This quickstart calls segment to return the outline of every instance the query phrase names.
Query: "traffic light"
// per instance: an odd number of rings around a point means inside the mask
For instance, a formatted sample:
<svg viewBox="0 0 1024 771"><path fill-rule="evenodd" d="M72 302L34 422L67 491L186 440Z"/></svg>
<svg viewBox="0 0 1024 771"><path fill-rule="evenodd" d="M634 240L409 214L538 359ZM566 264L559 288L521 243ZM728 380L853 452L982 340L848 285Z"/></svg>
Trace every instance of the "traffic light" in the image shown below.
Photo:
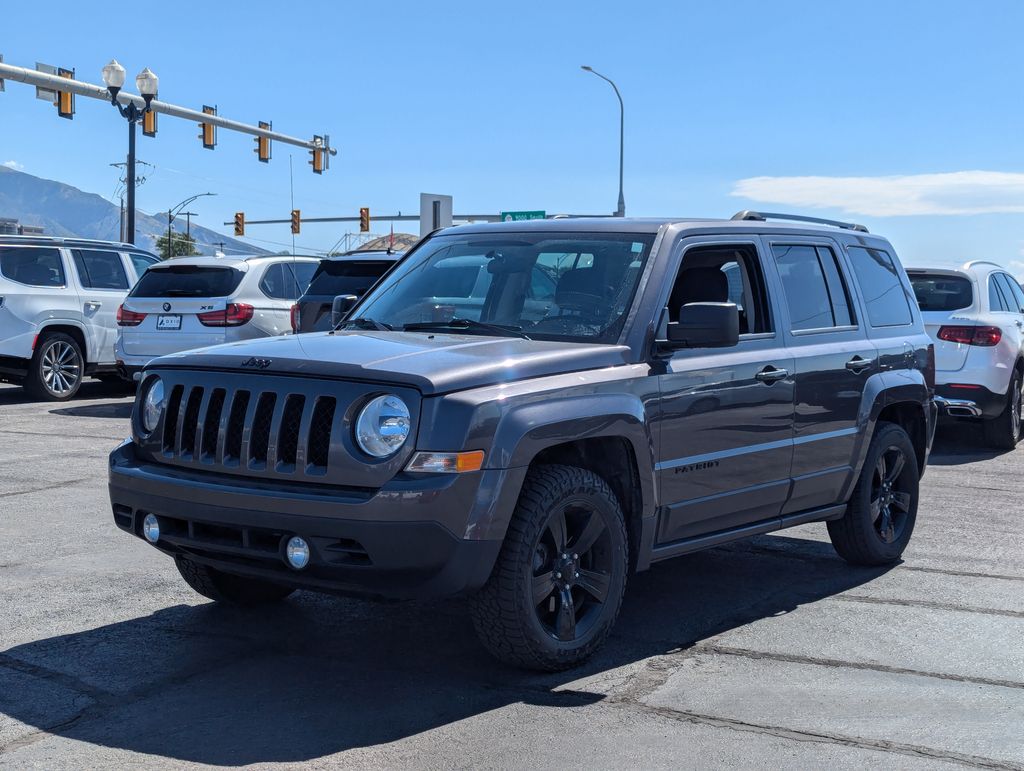
<svg viewBox="0 0 1024 771"><path fill-rule="evenodd" d="M313 140L317 147L310 150L311 159L309 162L313 169L314 173L318 174L322 174L324 167L324 157L325 151L323 145L323 136L314 136Z"/></svg>
<svg viewBox="0 0 1024 771"><path fill-rule="evenodd" d="M234 236L244 236L245 232L245 217L244 212L236 212L234 216Z"/></svg>
<svg viewBox="0 0 1024 771"><path fill-rule="evenodd" d="M69 91L57 91L56 105L58 110L58 115L63 118L72 119L75 111L75 103L74 94ZM62 68L57 68L57 76L68 79L74 79L74 69L70 70Z"/></svg>
<svg viewBox="0 0 1024 771"><path fill-rule="evenodd" d="M268 137L258 136L255 139L256 147L254 151L258 156L258 160L265 163L270 161L271 155L271 141ZM258 121L259 128L270 130L273 125L269 122Z"/></svg>
<svg viewBox="0 0 1024 771"><path fill-rule="evenodd" d="M211 123L198 123L202 133L198 135L201 140L205 149L213 149L216 145L216 126ZM217 115L216 107L212 107L204 105L202 109L203 113L209 115Z"/></svg>
<svg viewBox="0 0 1024 771"><path fill-rule="evenodd" d="M368 207L362 207L359 214L360 220L360 232L366 233L370 231L370 211Z"/></svg>
<svg viewBox="0 0 1024 771"><path fill-rule="evenodd" d="M143 115L142 133L146 136L151 137L155 137L157 133L157 112L148 109Z"/></svg>
<svg viewBox="0 0 1024 771"><path fill-rule="evenodd" d="M291 234L300 234L301 218L300 210L294 208L291 212Z"/></svg>

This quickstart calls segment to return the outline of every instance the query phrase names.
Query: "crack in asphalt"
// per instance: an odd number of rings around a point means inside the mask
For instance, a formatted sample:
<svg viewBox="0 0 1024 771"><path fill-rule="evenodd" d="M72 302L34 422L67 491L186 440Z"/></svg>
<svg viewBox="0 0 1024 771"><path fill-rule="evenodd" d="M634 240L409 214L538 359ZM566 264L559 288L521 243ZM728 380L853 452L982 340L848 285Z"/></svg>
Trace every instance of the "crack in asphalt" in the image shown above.
<svg viewBox="0 0 1024 771"><path fill-rule="evenodd" d="M0 498L7 498L35 493L40 492L53 490L93 480L93 477L86 477L77 479L69 480L62 482L30 489L10 492L0 493Z"/></svg>
<svg viewBox="0 0 1024 771"><path fill-rule="evenodd" d="M866 670L889 674L903 674L972 684L1019 689L1024 689L1024 682L1009 680L928 671L864 662L852 662L844 660L779 653L774 653L714 644L697 645L696 650L700 652L742 657L754 660L767 660L820 666L832 668Z"/></svg>
<svg viewBox="0 0 1024 771"><path fill-rule="evenodd" d="M839 594L829 599L847 602L855 602L913 607L919 607L937 610L945 610L1015 618L1024 618L1024 612L991 608L979 608L954 604L923 600L872 597L863 595Z"/></svg>

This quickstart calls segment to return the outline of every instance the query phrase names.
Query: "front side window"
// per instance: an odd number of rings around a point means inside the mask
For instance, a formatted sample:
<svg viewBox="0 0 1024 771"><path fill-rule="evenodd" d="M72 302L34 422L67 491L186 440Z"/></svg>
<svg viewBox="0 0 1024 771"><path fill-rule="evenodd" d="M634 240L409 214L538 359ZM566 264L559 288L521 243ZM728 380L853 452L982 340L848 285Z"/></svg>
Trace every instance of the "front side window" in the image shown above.
<svg viewBox="0 0 1024 771"><path fill-rule="evenodd" d="M119 253L110 251L74 249L72 252L76 268L81 284L84 288L124 290L128 289L128 282Z"/></svg>
<svg viewBox="0 0 1024 771"><path fill-rule="evenodd" d="M772 249L783 285L789 310L792 331L801 331L849 326L854 323L848 293L833 252L830 248L803 244L790 245L774 244Z"/></svg>
<svg viewBox="0 0 1024 771"><path fill-rule="evenodd" d="M668 300L669 318L673 321L678 320L683 305L701 302L730 302L737 306L740 335L770 333L772 329L765 292L765 284L756 250L752 245L715 245L694 247L686 251Z"/></svg>
<svg viewBox="0 0 1024 771"><path fill-rule="evenodd" d="M62 262L59 250L55 248L43 248L11 246L9 247L0 247L0 274L9 279L25 285L41 287L64 287L65 279Z"/></svg>
<svg viewBox="0 0 1024 771"><path fill-rule="evenodd" d="M261 290L269 297L275 299L298 299L308 286L316 266L309 263L278 263L267 267L259 285Z"/></svg>
<svg viewBox="0 0 1024 771"><path fill-rule="evenodd" d="M848 253L859 283L866 307L869 323L874 327L882 327L908 325L912 322L912 314L910 308L910 299L901 279L900 273L891 256L885 251L876 248L856 247L848 247Z"/></svg>
<svg viewBox="0 0 1024 771"><path fill-rule="evenodd" d="M653 235L641 234L555 233L502 233L479 235L440 235L431 239L396 267L354 312L353 317L367 318L395 329L415 330L454 327L471 334L501 334L504 327L510 335L523 333L534 339L556 339L585 342L613 342L617 340L653 242Z"/></svg>

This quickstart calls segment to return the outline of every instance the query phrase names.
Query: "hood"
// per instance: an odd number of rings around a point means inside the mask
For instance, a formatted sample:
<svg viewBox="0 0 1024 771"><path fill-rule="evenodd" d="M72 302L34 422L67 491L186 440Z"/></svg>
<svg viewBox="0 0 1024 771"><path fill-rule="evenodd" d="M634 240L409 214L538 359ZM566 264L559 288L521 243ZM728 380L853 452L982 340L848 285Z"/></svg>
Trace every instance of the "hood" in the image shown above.
<svg viewBox="0 0 1024 771"><path fill-rule="evenodd" d="M352 330L333 334L315 333L266 338L221 345L164 356L151 363L149 367L251 371L257 373L334 378L410 385L425 394L435 394L574 371L602 368L628 364L630 350L627 346L543 341L431 332L371 331Z"/></svg>

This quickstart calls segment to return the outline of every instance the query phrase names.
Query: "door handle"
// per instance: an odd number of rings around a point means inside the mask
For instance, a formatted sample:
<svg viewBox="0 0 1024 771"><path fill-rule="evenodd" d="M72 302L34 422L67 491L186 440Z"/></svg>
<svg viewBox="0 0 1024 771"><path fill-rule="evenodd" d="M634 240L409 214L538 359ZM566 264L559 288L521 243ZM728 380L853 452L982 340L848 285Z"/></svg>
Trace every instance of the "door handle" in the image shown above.
<svg viewBox="0 0 1024 771"><path fill-rule="evenodd" d="M863 358L856 354L853 358L846 363L846 368L852 372L858 373L871 367L874 363L874 359L867 359Z"/></svg>
<svg viewBox="0 0 1024 771"><path fill-rule="evenodd" d="M769 365L755 375L755 379L768 384L772 384L789 376L788 370L773 367Z"/></svg>
<svg viewBox="0 0 1024 771"><path fill-rule="evenodd" d="M1018 327L1019 328L1020 328L1024 327L1024 321L1018 320L1016 320L1015 323ZM0 298L0 301L2 301L2 298Z"/></svg>

